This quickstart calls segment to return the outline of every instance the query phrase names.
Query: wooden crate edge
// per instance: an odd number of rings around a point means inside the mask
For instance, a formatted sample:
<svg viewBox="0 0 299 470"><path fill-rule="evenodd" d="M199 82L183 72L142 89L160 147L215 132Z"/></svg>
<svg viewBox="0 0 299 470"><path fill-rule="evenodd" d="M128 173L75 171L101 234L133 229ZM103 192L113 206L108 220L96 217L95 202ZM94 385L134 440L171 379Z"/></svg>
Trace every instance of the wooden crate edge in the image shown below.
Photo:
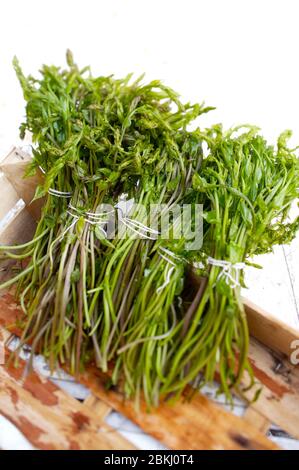
<svg viewBox="0 0 299 470"><path fill-rule="evenodd" d="M291 355L294 351L295 347L299 348L298 340L299 342L299 331L284 323L273 316L269 313L246 298L243 298L243 301L249 325L250 334L263 344L273 350L285 354L289 360Z"/></svg>

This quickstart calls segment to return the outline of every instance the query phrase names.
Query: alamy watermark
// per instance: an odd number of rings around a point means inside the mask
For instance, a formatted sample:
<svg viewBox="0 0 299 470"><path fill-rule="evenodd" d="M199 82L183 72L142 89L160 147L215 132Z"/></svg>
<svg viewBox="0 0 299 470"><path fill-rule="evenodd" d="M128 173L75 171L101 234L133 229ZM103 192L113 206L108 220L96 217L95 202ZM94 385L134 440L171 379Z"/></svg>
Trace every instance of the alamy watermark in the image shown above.
<svg viewBox="0 0 299 470"><path fill-rule="evenodd" d="M95 226L99 237L110 239L118 238L122 239L127 237L154 240L160 239L165 240L179 240L183 239L185 243L184 249L188 251L194 250L198 250L202 247L203 235L203 208L202 204L172 204L170 207L166 204L154 204L144 205L140 203L136 203L133 198L127 201L125 197L121 197L116 205L106 204L100 204L97 208L95 212L87 211L82 212L79 208L69 204L68 213L75 219L74 223L83 217L86 222Z"/></svg>

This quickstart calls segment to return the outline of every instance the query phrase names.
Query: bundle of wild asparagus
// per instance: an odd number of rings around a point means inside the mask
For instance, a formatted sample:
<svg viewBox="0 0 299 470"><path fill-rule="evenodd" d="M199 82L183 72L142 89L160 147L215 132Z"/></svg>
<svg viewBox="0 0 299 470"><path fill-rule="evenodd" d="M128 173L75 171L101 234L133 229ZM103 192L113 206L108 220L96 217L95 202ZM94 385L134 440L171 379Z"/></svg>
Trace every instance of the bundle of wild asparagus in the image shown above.
<svg viewBox="0 0 299 470"><path fill-rule="evenodd" d="M199 116L213 108L181 103L176 93L157 80L143 86L141 78L134 82L131 75L120 81L112 77L93 77L88 68L80 70L67 52L68 70L43 65L40 79L24 76L16 60L14 65L26 99L26 121L21 127L21 136L28 129L33 135L33 158L27 173L44 172L44 183L36 189L36 197L46 197L34 238L28 243L17 246L0 246L1 259L27 260L26 268L0 287L4 288L17 283L16 293L25 315L22 344L31 341L33 354L38 349L48 358L53 370L58 362L68 364L72 372L79 372L89 360L105 372L109 370L111 383L120 385L127 396L144 397L149 405L158 404L160 398L180 394L187 384L199 385L213 380L219 370L221 389L230 400L232 389L237 388L245 370L252 374L247 360L248 329L240 297L244 265L253 254L269 251L275 243L286 243L295 236L299 219L291 223L287 219L291 203L298 197L299 167L295 152L287 147L287 134L280 136L276 150L268 145L255 128L225 132L218 126L205 130L190 130L190 124ZM156 216L154 229L150 223L148 212L152 206L162 207L162 214L168 214L176 207L192 206L191 225L196 228L196 207L203 206L203 245L190 250L185 233L175 236L179 217L171 217L168 237L161 237L161 226ZM202 283L193 299L186 297L186 273L196 265ZM112 214L119 222L107 236ZM129 213L121 200L135 202ZM208 156L203 158L202 144L208 145Z"/></svg>

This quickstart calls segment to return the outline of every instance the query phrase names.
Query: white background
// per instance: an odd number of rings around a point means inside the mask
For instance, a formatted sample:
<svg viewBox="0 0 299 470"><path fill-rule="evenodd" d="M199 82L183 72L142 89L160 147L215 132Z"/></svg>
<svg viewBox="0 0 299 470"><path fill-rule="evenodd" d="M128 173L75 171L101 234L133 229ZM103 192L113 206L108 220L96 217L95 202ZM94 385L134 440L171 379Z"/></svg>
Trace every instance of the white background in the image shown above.
<svg viewBox="0 0 299 470"><path fill-rule="evenodd" d="M43 0L8 0L0 2L0 157L17 141L19 125L24 114L24 104L21 91L11 64L13 56L17 55L25 72L35 74L42 63L65 64L65 50L70 48L80 66L91 65L94 74L114 74L119 77L133 71L137 76L145 71L147 80L158 78L181 93L183 99L200 102L204 100L206 104L216 106L217 110L202 119L203 126L222 121L226 127L242 123L252 123L261 127L265 136L274 143L279 132L287 128L294 129L293 143L299 144L299 26L299 0L152 0L148 1L136 0ZM289 248L276 250L274 255L263 259L265 267L263 273L248 273L250 289L248 296L291 325L298 326L299 283L298 240ZM9 436L9 428L3 427L2 439Z"/></svg>
<svg viewBox="0 0 299 470"><path fill-rule="evenodd" d="M207 122L223 122L228 126L238 123L251 122L261 126L265 135L272 139L284 128L293 128L295 135L295 142L299 142L298 48L299 44L298 0L153 0L149 1L137 0L46 0L1 1L0 24L0 104L1 108L0 123L1 141L11 143L23 112L20 88L16 80L11 64L13 56L17 55L26 73L35 73L42 63L64 64L65 49L71 48L79 65L91 64L94 73L122 76L130 72L138 74L145 72L148 79L159 78L180 92L184 98L217 106L217 110L210 115Z"/></svg>

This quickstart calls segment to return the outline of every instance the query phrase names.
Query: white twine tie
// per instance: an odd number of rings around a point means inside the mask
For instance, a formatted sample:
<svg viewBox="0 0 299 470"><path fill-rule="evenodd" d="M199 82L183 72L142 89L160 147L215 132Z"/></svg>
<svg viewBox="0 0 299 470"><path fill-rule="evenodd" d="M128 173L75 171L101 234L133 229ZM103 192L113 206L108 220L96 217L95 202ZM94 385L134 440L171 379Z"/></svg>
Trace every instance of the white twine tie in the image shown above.
<svg viewBox="0 0 299 470"><path fill-rule="evenodd" d="M175 270L175 266L171 266L167 271L167 273L165 277L165 281L161 286L156 289L157 294L158 293L164 289L170 282L171 276L174 270Z"/></svg>
<svg viewBox="0 0 299 470"><path fill-rule="evenodd" d="M173 252L163 247L160 247L158 251L160 257L161 257L173 266L176 266L175 262L172 261L171 258L174 260L181 261L181 258L173 253Z"/></svg>
<svg viewBox="0 0 299 470"><path fill-rule="evenodd" d="M48 192L50 195L62 198L69 198L72 196L72 192L66 191L60 191L53 188L49 188L48 191ZM39 168L43 175L46 175L46 171L39 165Z"/></svg>
<svg viewBox="0 0 299 470"><path fill-rule="evenodd" d="M159 287L156 290L157 293L161 292L170 282L172 273L175 271L176 265L174 261L171 259L181 261L181 259L171 251L163 247L159 247L158 252L159 256L165 260L171 266L166 272L165 278L165 282Z"/></svg>
<svg viewBox="0 0 299 470"><path fill-rule="evenodd" d="M71 198L72 196L72 192L63 191L59 191L53 188L49 188L48 193L51 195L62 198Z"/></svg>
<svg viewBox="0 0 299 470"><path fill-rule="evenodd" d="M240 271L244 269L246 265L242 262L234 263L229 262L231 261L219 260L208 256L207 263L211 265L222 268L217 278L218 281L223 277L225 278L225 282L229 285L234 288L241 285L240 282Z"/></svg>
<svg viewBox="0 0 299 470"><path fill-rule="evenodd" d="M143 223L135 219L128 217L118 203L115 207L118 209L119 213L119 219L127 228L135 233L141 238L143 238L151 240L156 240L158 235L159 235L159 231L156 230L143 224ZM156 236L151 236L147 234L155 235Z"/></svg>

